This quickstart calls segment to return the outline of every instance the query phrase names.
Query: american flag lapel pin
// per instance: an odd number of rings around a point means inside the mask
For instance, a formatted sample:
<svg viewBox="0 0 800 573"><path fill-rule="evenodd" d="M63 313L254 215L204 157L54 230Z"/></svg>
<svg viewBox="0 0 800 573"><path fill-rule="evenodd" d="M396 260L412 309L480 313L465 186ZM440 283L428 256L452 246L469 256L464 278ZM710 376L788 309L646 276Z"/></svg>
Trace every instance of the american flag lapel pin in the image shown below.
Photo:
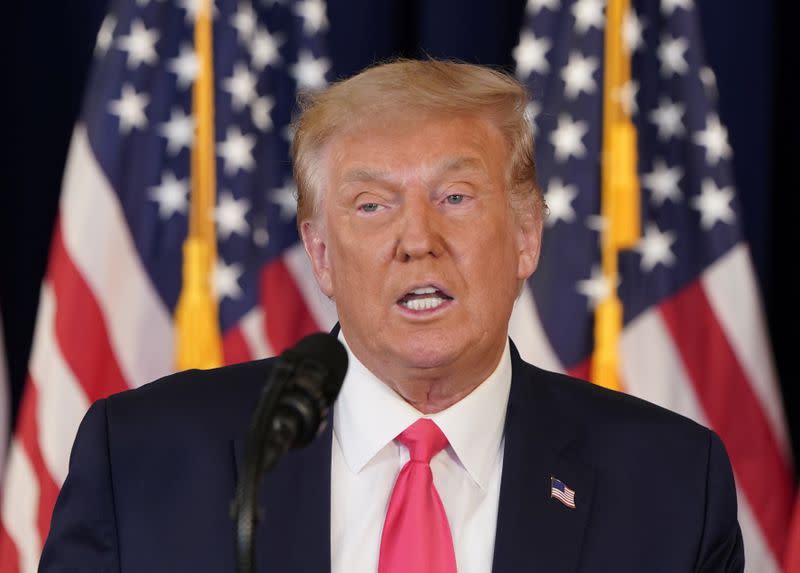
<svg viewBox="0 0 800 573"><path fill-rule="evenodd" d="M570 488L563 482L555 477L551 476L551 497L556 499L566 506L572 509L576 509L575 500L575 491Z"/></svg>

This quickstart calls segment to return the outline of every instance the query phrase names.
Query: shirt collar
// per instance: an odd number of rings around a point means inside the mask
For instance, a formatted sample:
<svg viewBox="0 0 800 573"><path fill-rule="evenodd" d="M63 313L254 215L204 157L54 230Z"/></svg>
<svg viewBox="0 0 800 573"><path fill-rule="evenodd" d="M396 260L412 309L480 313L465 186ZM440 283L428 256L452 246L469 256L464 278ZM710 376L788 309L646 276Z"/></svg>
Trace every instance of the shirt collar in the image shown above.
<svg viewBox="0 0 800 573"><path fill-rule="evenodd" d="M409 404L365 367L352 352L340 331L339 338L348 350L349 366L341 391L334 407L334 434L340 445L345 461L352 472L359 473L372 458L398 435L416 420L426 416ZM440 428L447 438L453 451L474 482L482 489L486 487L502 441L512 372L508 338L501 359L492 374L466 397L445 410L429 416Z"/></svg>

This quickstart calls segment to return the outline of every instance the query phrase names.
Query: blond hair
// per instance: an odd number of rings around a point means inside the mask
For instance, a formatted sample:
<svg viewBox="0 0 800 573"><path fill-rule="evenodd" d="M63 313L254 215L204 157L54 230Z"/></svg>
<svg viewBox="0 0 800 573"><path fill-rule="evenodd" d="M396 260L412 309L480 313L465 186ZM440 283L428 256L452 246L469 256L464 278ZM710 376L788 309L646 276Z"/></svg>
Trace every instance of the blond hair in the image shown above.
<svg viewBox="0 0 800 573"><path fill-rule="evenodd" d="M511 204L518 214L531 207L537 216L541 216L544 204L541 193L536 182L531 127L525 116L528 97L524 86L507 74L483 66L439 60L397 60L369 68L350 78L333 84L322 92L302 94L299 99L300 113L294 124L295 134L292 147L293 169L297 185L298 205L297 219L299 224L315 215L322 195L323 181L320 166L320 155L325 144L336 135L379 117L387 111L417 112L475 116L489 119L502 133L510 151L507 179Z"/></svg>

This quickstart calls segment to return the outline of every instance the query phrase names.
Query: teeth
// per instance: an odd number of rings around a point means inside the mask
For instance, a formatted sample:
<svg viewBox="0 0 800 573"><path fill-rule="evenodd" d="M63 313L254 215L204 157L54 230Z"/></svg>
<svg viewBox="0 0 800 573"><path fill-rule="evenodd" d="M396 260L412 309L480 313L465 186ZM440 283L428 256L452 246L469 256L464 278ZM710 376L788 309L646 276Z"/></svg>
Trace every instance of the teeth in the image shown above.
<svg viewBox="0 0 800 573"><path fill-rule="evenodd" d="M408 300L400 303L403 306L412 310L418 311L432 309L436 308L445 302L443 299L436 297L427 297L425 298Z"/></svg>
<svg viewBox="0 0 800 573"><path fill-rule="evenodd" d="M437 292L437 289L436 289L432 287L425 287L421 288L417 288L410 292L413 294L418 295L433 294Z"/></svg>

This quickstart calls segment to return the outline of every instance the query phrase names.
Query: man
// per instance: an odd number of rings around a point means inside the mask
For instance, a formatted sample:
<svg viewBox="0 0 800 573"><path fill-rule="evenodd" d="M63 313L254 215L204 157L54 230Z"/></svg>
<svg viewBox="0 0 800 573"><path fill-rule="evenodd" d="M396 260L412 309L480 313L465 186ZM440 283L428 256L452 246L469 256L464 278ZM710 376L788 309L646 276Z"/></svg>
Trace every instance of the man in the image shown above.
<svg viewBox="0 0 800 573"><path fill-rule="evenodd" d="M398 572L743 571L743 554L732 473L721 441L711 431L656 406L525 364L507 338L508 320L522 283L536 270L545 208L535 181L532 138L524 116L527 94L514 79L479 66L431 61L401 61L372 68L304 101L293 148L298 194L298 224L321 291L335 302L340 320L339 336L349 349L350 367L327 432L306 449L291 454L266 478L263 493L264 520L257 532L257 561L262 571ZM273 363L268 360L203 372L185 372L94 404L81 426L42 560L43 571L227 571L234 564L233 526L228 514L249 417Z"/></svg>

